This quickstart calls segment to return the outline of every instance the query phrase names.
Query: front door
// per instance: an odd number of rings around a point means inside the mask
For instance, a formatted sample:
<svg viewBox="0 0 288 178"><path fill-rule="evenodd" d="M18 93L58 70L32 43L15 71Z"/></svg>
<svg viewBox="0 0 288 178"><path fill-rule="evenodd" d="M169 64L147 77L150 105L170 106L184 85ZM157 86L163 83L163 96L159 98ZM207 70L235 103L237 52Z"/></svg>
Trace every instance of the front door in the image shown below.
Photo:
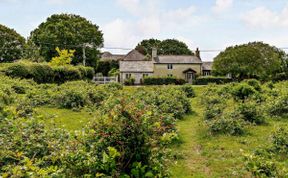
<svg viewBox="0 0 288 178"><path fill-rule="evenodd" d="M194 77L194 73L187 73L186 75L186 79L188 83L192 84L193 79Z"/></svg>

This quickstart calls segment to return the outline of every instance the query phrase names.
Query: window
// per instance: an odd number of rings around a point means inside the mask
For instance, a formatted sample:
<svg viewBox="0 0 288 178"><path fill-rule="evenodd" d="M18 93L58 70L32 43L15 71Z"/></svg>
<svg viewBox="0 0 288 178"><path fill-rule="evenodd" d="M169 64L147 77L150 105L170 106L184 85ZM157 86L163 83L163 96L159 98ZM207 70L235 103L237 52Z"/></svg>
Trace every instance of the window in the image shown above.
<svg viewBox="0 0 288 178"><path fill-rule="evenodd" d="M210 76L210 71L204 71L203 74L205 76Z"/></svg>
<svg viewBox="0 0 288 178"><path fill-rule="evenodd" d="M148 77L150 75L146 74L143 74L143 78Z"/></svg>
<svg viewBox="0 0 288 178"><path fill-rule="evenodd" d="M168 64L167 67L170 71L171 70L173 69L173 64Z"/></svg>
<svg viewBox="0 0 288 178"><path fill-rule="evenodd" d="M173 74L168 74L168 77L173 77Z"/></svg>
<svg viewBox="0 0 288 178"><path fill-rule="evenodd" d="M129 73L127 73L125 77L127 79L131 78L131 74Z"/></svg>

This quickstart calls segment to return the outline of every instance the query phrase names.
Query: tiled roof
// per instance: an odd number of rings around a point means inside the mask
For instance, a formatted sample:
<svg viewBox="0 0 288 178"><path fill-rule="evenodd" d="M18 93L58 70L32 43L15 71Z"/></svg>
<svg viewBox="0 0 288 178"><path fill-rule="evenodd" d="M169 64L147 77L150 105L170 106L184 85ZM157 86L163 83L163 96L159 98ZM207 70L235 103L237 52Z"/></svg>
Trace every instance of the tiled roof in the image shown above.
<svg viewBox="0 0 288 178"><path fill-rule="evenodd" d="M153 62L151 61L120 61L120 72L153 72Z"/></svg>
<svg viewBox="0 0 288 178"><path fill-rule="evenodd" d="M109 52L104 52L101 57L101 61L113 61L111 60L119 61L124 59L125 55L118 55L112 54Z"/></svg>
<svg viewBox="0 0 288 178"><path fill-rule="evenodd" d="M161 63L166 64L170 63L177 64L187 64L198 63L202 63L201 59L195 56L189 55L161 55L159 56L155 59L156 63L160 63L161 65Z"/></svg>
<svg viewBox="0 0 288 178"><path fill-rule="evenodd" d="M213 62L203 62L202 67L203 70L212 70L212 68Z"/></svg>
<svg viewBox="0 0 288 178"><path fill-rule="evenodd" d="M133 50L131 51L125 56L124 61L143 61L145 60L145 56L136 50Z"/></svg>

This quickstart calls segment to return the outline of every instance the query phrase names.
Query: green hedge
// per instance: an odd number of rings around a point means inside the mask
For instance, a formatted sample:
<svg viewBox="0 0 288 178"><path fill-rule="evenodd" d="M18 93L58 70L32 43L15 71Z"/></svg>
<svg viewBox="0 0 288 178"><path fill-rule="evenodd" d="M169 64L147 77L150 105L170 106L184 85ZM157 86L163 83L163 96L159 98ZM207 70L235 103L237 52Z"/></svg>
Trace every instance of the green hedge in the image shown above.
<svg viewBox="0 0 288 178"><path fill-rule="evenodd" d="M144 77L144 81L143 84L146 85L170 85L168 84L182 85L186 83L187 82L183 79L181 79L173 77L146 77L145 79Z"/></svg>
<svg viewBox="0 0 288 178"><path fill-rule="evenodd" d="M224 84L229 83L233 81L231 78L223 77L219 77L209 76L207 77L198 77L195 81L194 79L193 84L198 85L206 85L210 83L220 84Z"/></svg>
<svg viewBox="0 0 288 178"><path fill-rule="evenodd" d="M20 63L14 63L10 65L3 69L4 73L8 76L17 78L28 79L33 79L35 82L40 83L63 83L67 81L80 80L92 79L94 75L94 69L90 67L78 66L69 66L71 65L63 66L56 66L58 67L51 66L45 63L22 63L18 62Z"/></svg>

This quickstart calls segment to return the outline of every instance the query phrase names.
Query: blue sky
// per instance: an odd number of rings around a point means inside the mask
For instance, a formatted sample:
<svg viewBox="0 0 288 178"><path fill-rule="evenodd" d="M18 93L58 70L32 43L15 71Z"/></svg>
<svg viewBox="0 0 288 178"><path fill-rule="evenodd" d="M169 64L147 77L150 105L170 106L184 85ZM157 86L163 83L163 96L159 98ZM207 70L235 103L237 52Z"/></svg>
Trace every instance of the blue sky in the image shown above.
<svg viewBox="0 0 288 178"><path fill-rule="evenodd" d="M49 16L56 13L72 13L80 15L100 26L104 34L105 47L113 47L134 48L138 42L143 39L150 38L166 39L167 38L176 38L187 43L190 48L194 50L198 47L203 50L218 49L223 49L228 46L245 43L252 41L263 41L279 47L288 47L288 0L183 0L0 0L0 23L14 29L25 37L28 37L30 32L35 28ZM217 52L202 52L202 58L207 61L212 60L214 56L218 54ZM114 50L111 52L120 53L125 53L128 51L120 50Z"/></svg>

